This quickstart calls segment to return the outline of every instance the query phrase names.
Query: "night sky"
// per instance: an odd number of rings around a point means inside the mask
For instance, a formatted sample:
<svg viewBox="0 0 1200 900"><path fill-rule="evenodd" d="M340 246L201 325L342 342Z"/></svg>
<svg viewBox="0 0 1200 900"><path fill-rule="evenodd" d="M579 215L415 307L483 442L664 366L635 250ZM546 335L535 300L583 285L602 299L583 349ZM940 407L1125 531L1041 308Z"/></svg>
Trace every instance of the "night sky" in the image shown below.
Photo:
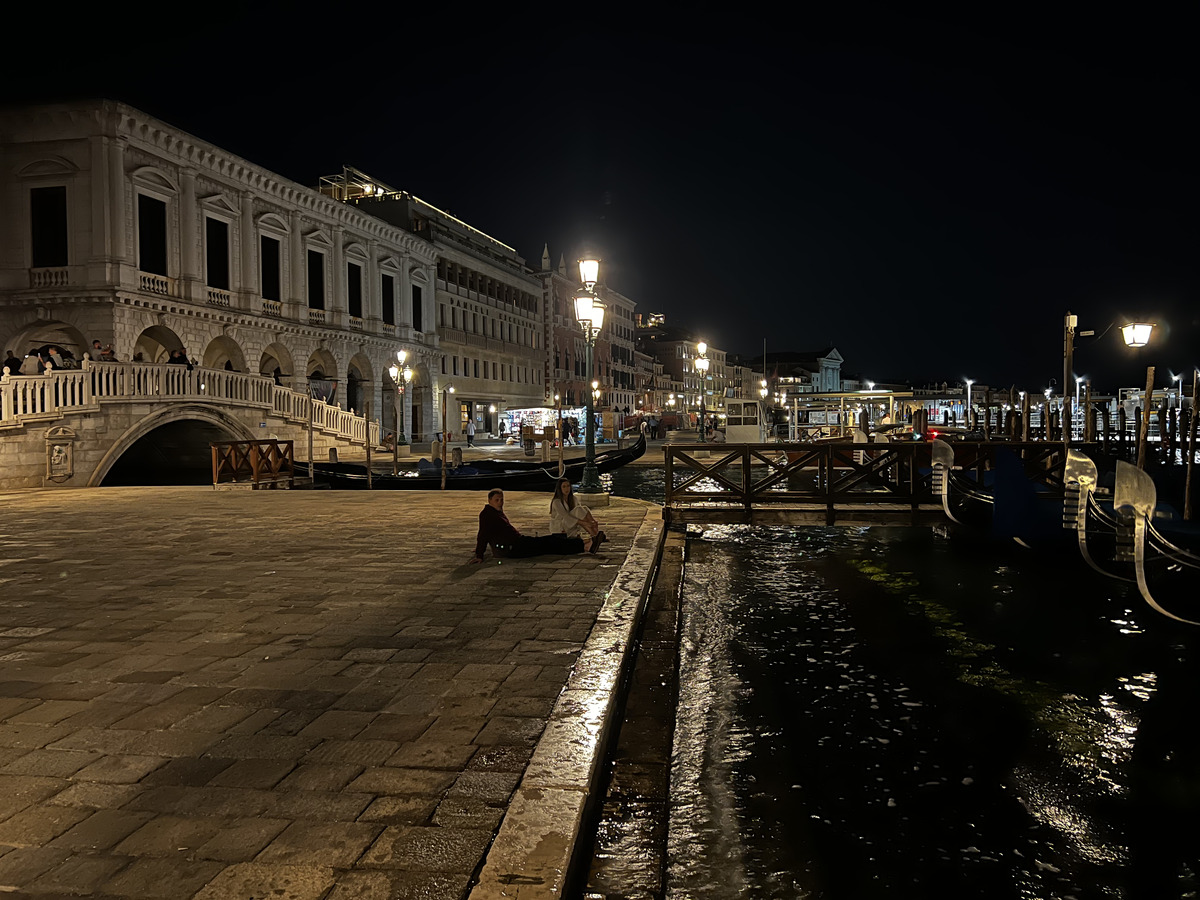
<svg viewBox="0 0 1200 900"><path fill-rule="evenodd" d="M1200 279L1197 272L1196 59L1186 14L1122 10L1119 19L993 6L954 17L896 13L881 5L861 4L835 14L678 21L610 9L591 30L554 14L440 12L425 20L353 6L305 18L296 6L245 14L182 38L159 32L107 34L105 26L22 49L4 60L8 100L105 95L130 104L302 184L350 165L447 210L510 245L536 267L544 246L572 262L586 246L601 256L609 286L721 348L750 355L836 346L845 358L844 372L880 381L978 381L1039 391L1062 376L1062 319L1069 309L1098 334L1118 319L1148 319L1161 325L1154 344L1135 354L1122 347L1116 330L1077 343L1076 370L1106 389L1143 382L1145 365L1158 366L1158 384L1200 362Z"/></svg>

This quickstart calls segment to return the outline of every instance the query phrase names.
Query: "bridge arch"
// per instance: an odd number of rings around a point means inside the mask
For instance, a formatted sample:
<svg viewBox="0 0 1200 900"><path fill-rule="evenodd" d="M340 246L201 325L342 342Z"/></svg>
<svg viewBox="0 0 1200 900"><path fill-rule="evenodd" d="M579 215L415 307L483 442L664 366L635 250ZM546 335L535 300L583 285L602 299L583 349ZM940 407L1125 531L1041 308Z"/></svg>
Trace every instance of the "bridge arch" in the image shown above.
<svg viewBox="0 0 1200 900"><path fill-rule="evenodd" d="M138 359L138 354L142 354L139 361L149 363L166 363L170 358L171 352L185 348L182 340L172 329L163 325L154 325L146 328L141 332L135 342L133 354L133 359Z"/></svg>
<svg viewBox="0 0 1200 900"><path fill-rule="evenodd" d="M233 416L216 407L199 403L181 405L151 413L128 428L113 444L100 460L87 482L88 487L100 486L119 460L141 440L161 428L177 423L199 422L216 429L227 440L253 440L256 436L248 426Z"/></svg>
<svg viewBox="0 0 1200 900"><path fill-rule="evenodd" d="M248 372L245 356L241 346L233 339L227 335L220 335L209 342L204 351L201 364L206 367L216 369L224 369L228 363L234 372Z"/></svg>

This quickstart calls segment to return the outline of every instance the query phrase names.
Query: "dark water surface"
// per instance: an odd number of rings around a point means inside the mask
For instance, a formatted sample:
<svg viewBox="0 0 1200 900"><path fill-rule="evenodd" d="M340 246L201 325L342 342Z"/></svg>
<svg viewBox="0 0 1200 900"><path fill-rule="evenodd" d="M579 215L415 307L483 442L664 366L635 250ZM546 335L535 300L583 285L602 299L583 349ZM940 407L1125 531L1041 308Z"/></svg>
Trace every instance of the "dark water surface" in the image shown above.
<svg viewBox="0 0 1200 900"><path fill-rule="evenodd" d="M1017 547L982 546L924 528L758 528L712 526L692 530L685 569L680 685L672 784L669 899L882 897L1143 898L1196 896L1198 861L1195 816L1200 807L1200 745L1193 736L1200 692L1195 631L1154 614L1133 592L1086 569L1076 552L1039 556ZM612 488L618 494L662 500L662 470L629 468L615 473Z"/></svg>

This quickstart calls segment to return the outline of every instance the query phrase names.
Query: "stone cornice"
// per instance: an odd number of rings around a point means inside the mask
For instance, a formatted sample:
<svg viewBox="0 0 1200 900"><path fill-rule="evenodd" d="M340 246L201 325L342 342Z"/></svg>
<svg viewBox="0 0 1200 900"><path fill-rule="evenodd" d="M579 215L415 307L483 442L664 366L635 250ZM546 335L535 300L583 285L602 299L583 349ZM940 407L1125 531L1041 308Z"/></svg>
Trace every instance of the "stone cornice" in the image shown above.
<svg viewBox="0 0 1200 900"><path fill-rule="evenodd" d="M419 262L430 265L436 263L437 251L431 243L404 230L323 195L319 191L291 181L123 103L105 99L74 104L56 104L4 110L0 139L12 140L12 132L25 125L41 130L74 129L77 133L46 136L45 140L77 138L80 126L100 130L103 135L154 151L169 158L177 165L223 182L231 189L252 192L262 199L272 199L288 209L295 209L353 229L364 236L373 237L407 253Z"/></svg>

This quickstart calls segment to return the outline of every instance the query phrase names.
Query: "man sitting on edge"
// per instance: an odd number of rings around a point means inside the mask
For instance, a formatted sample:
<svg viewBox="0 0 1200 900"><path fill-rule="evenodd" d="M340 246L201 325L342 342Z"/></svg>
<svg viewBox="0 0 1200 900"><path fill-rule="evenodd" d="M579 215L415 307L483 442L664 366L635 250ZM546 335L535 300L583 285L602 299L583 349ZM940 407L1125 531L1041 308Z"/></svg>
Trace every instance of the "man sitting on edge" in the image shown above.
<svg viewBox="0 0 1200 900"><path fill-rule="evenodd" d="M469 562L482 564L488 543L492 545L494 554L498 557L522 558L548 554L570 555L596 551L603 542L603 538L569 538L561 534L532 537L523 535L512 525L503 511L504 497L502 489L493 489L488 493L487 504L479 514L479 528L474 556Z"/></svg>

